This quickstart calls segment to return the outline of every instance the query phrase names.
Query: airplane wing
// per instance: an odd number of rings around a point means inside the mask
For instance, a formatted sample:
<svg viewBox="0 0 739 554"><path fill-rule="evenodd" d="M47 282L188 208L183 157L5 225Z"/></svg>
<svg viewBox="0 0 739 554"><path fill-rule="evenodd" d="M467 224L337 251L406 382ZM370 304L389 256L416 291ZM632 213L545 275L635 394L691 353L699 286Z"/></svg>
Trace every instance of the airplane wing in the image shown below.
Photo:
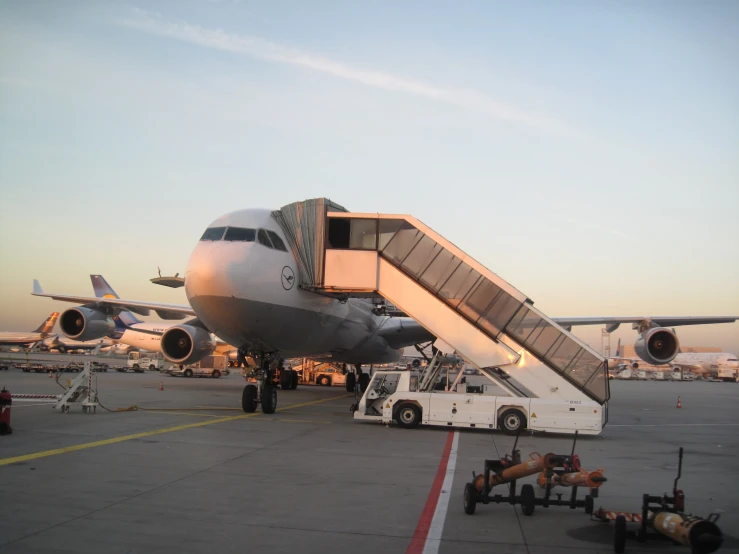
<svg viewBox="0 0 739 554"><path fill-rule="evenodd" d="M103 298L82 296L51 294L44 293L38 281L34 279L34 283L32 295L51 298L55 300L81 304L94 308L112 308L125 309L140 315L150 315L151 311L156 312L159 317L166 320L178 319L183 319L187 316L194 316L196 315L192 307L179 305L136 301L114 298Z"/></svg>
<svg viewBox="0 0 739 554"><path fill-rule="evenodd" d="M433 340L437 338L415 321L409 318L399 318L391 320L396 324L385 326L378 331L378 335L383 337L391 348L396 349Z"/></svg>
<svg viewBox="0 0 739 554"><path fill-rule="evenodd" d="M616 330L620 324L625 323L639 324L645 322L651 322L662 327L673 327L678 326L729 323L735 322L739 316L637 316L629 317L618 316L614 317L558 317L552 318L557 324L565 328L569 328L573 326L590 325L607 325L609 333Z"/></svg>

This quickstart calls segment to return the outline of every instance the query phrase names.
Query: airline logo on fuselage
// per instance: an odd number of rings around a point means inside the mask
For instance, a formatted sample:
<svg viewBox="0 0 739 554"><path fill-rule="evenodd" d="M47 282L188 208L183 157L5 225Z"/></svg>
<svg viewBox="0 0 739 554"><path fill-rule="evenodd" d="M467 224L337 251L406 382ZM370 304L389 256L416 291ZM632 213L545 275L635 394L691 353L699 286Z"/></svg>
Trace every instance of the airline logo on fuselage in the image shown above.
<svg viewBox="0 0 739 554"><path fill-rule="evenodd" d="M282 270L281 277L282 286L286 290L292 289L295 283L295 278L293 270L288 266L284 266Z"/></svg>

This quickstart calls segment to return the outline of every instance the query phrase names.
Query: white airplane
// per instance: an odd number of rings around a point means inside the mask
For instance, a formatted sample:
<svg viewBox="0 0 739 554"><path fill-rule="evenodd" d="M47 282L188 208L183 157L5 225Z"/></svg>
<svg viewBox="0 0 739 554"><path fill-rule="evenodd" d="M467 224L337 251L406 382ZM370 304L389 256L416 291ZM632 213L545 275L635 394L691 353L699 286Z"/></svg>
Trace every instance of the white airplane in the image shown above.
<svg viewBox="0 0 739 554"><path fill-rule="evenodd" d="M0 332L0 346L15 346L26 347L37 344L45 339L49 336L53 329L59 316L59 312L53 312L39 327L32 332Z"/></svg>
<svg viewBox="0 0 739 554"><path fill-rule="evenodd" d="M700 374L716 377L725 373L730 374L739 372L739 359L736 354L723 352L701 353L687 353L679 352L669 363L671 372L689 371ZM609 359L609 365L612 361L616 364L626 366L633 370L645 368L641 359L625 357L621 354L621 348L619 339L615 357ZM660 370L657 366L654 370Z"/></svg>
<svg viewBox="0 0 739 554"><path fill-rule="evenodd" d="M161 348L166 357L176 363L191 363L209 354L213 348L211 332L238 348L241 355L252 355L259 363L259 370L268 376L259 382L258 393L246 386L242 398L244 411L254 411L259 397L264 412L273 413L276 407L276 392L269 377L280 359L301 357L354 364L362 380L361 365L394 362L400 358L403 348L436 339L425 327L406 317L390 317L377 312L371 300L359 298L340 299L321 294L296 285L298 266L281 226L268 209L244 209L221 216L208 226L192 253L185 274L185 289L190 306L133 301L115 298L102 299L71 295L45 294L34 280L34 295L83 304L64 313L61 319L62 330L78 335L96 329L98 333L107 333L115 325L110 314L128 309L146 316L152 310L164 318L195 316L191 321L168 328L161 337ZM612 331L622 323L632 323L639 332L637 352L649 360L667 363L676 355L679 345L675 333L661 326L733 322L738 317L595 317L573 318L552 318L565 329L577 325L606 324ZM70 312L74 314L69 322L65 316ZM353 385L354 373L347 380Z"/></svg>

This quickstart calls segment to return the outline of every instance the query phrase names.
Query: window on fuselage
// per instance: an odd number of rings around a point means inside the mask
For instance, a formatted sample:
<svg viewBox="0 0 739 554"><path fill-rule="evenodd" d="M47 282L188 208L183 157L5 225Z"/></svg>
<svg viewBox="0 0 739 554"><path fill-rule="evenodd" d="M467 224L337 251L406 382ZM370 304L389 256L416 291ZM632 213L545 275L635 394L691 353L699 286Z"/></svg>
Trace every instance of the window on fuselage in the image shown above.
<svg viewBox="0 0 739 554"><path fill-rule="evenodd" d="M224 240L229 241L237 241L254 242L256 239L256 234L257 234L255 229L242 228L234 227L228 227L224 236Z"/></svg>
<svg viewBox="0 0 739 554"><path fill-rule="evenodd" d="M209 228L205 231L200 240L203 241L217 241L222 239L226 227L215 227L213 228Z"/></svg>
<svg viewBox="0 0 739 554"><path fill-rule="evenodd" d="M257 233L257 241L261 244L268 247L269 248L274 248L269 238L269 237L264 229L259 229Z"/></svg>
<svg viewBox="0 0 739 554"><path fill-rule="evenodd" d="M282 251L287 252L287 248L281 238L275 232L267 230L267 233L272 243L276 249Z"/></svg>

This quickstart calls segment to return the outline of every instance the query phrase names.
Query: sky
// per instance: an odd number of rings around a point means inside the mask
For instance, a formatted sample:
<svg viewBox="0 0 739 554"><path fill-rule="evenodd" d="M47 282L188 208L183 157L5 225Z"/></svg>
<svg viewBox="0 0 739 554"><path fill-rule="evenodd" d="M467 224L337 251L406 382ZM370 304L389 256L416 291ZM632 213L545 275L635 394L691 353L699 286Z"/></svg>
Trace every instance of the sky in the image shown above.
<svg viewBox="0 0 739 554"><path fill-rule="evenodd" d="M739 3L732 1L557 1L253 2L230 0L131 3L28 1L0 2L0 330L31 330L50 312L70 306L31 296L32 279L37 278L48 293L92 294L88 274L102 273L122 297L185 304L185 292L151 285L150 277L184 271L190 252L207 225L223 213L247 207L275 208L305 198L328 197L356 212L411 213L519 289L549 316L624 315L739 315ZM683 345L717 346L739 353L739 323L678 330ZM576 328L575 333L599 349L600 329ZM625 325L612 336L632 343L636 334Z"/></svg>

